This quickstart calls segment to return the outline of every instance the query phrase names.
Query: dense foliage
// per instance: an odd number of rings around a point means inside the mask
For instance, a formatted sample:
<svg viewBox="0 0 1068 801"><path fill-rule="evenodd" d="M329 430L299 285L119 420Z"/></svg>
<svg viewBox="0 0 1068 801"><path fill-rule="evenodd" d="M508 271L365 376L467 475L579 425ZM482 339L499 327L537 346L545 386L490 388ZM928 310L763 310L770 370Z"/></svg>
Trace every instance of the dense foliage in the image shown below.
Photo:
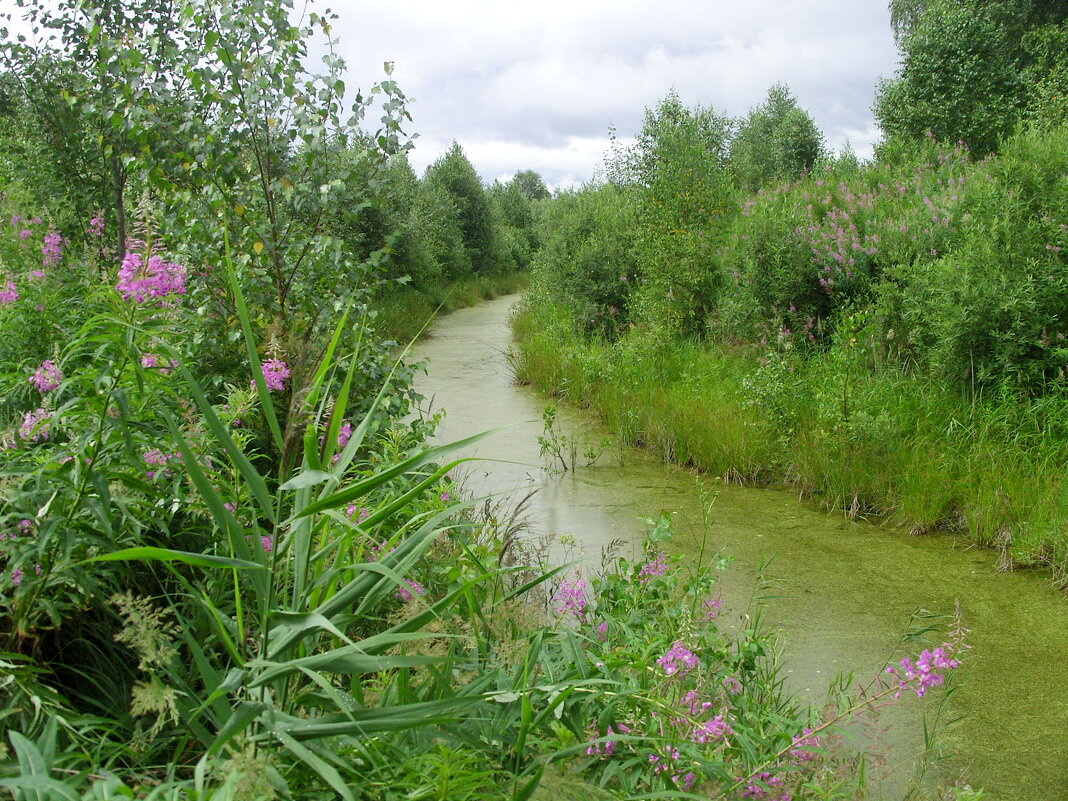
<svg viewBox="0 0 1068 801"><path fill-rule="evenodd" d="M1058 88L1066 65L1061 4L930 1L892 4L905 65L897 78L882 89L877 109L888 135L871 163L818 153L820 139L784 87L773 87L766 102L734 125L706 109L687 110L673 94L648 114L636 146L606 163L607 181L558 198L548 208L526 313L520 376L595 407L624 438L653 445L667 455L734 478L789 481L849 512L887 514L916 532L948 528L1000 549L1004 564L1046 564L1060 581L1068 574L1063 465L1068 453L1068 434L1063 427L1068 389L1068 134Z"/></svg>
<svg viewBox="0 0 1068 801"><path fill-rule="evenodd" d="M858 691L839 681L821 710L803 707L785 691L773 642L743 602L738 632L720 624L719 561L705 547L695 565L668 557L669 518L652 519L640 562L610 561L599 573L575 564L551 567L520 538L516 516L462 497L450 453L467 443L427 448L432 421L413 413L412 370L373 324L385 282L432 285L522 270L546 243L543 271L555 264L584 331L621 339L632 324L663 337L704 330L727 278L714 268L731 236L708 237L707 221L734 220L726 118L670 99L649 115L639 147L618 155L619 183L561 198L545 213L547 188L530 170L486 189L457 144L419 179L406 161L408 111L391 73L345 110L344 66L333 50L330 15L310 14L298 24L290 1L26 1L35 41L3 39L0 81L0 387L0 722L0 791L17 799L390 799L685 794L738 798L844 799L862 791L865 757L846 746L839 725L907 690L922 696L956 666L965 647L959 624L947 644L904 659ZM313 41L325 50L321 75L306 67ZM775 119L790 141L798 114ZM382 115L373 132L359 126L373 107Z"/></svg>

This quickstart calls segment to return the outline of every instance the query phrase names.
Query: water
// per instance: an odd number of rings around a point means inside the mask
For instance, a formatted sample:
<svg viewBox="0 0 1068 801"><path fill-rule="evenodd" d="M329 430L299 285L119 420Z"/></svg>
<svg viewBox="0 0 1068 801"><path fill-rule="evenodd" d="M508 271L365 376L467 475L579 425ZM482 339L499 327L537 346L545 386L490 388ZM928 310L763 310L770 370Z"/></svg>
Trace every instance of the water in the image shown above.
<svg viewBox="0 0 1068 801"><path fill-rule="evenodd" d="M858 678L874 676L896 646L912 612L919 609L951 613L958 598L970 633L971 654L948 712L963 719L942 734L941 743L953 745L958 753L932 769L942 778L962 776L975 787L985 787L984 799L1068 800L1068 604L1037 573L996 573L992 552L970 549L948 537L911 537L901 532L820 512L784 491L723 486L712 476L697 477L633 449L609 449L594 466L555 476L542 469L538 442L546 398L512 383L506 355L510 339L507 315L516 298L501 298L442 318L415 354L428 362L430 372L416 384L436 409L447 410L437 438L446 442L500 426L504 429L476 445L469 454L492 461L477 461L468 468L468 487L480 494L538 487L529 510L537 533L572 534L595 564L601 548L620 539L628 556L640 549L645 519L666 511L674 515L676 550L696 552L702 533L698 481L716 496L708 535L710 545L735 558L723 581L727 624L736 626L763 562L772 559L766 573L778 580L777 597L767 602L766 620L784 634L787 674L791 687L818 702L835 672L853 672ZM893 778L885 785L900 796L922 742L922 716L937 704L904 697L880 719L893 728L886 739ZM560 408L558 428L596 442L602 433L578 411Z"/></svg>

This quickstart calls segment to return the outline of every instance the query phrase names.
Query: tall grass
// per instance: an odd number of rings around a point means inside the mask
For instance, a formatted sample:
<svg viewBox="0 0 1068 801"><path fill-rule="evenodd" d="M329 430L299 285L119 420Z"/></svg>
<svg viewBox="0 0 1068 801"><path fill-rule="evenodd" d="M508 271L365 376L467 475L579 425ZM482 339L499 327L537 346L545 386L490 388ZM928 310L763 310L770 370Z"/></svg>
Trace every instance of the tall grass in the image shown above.
<svg viewBox="0 0 1068 801"><path fill-rule="evenodd" d="M528 306L515 322L517 379L592 410L622 440L650 448L662 457L737 481L791 485L826 506L854 515L872 515L917 534L938 531L958 533L982 546L997 547L1002 567L1046 567L1059 584L1068 578L1068 540L1062 526L1068 510L1064 465L1068 463L1068 439L1058 436L1058 421L1068 419L1068 392L1051 392L1035 400L1009 393L970 398L897 368L860 370L833 351L800 359L760 356L727 345L678 341L662 347L629 337L611 345L578 339L552 309Z"/></svg>
<svg viewBox="0 0 1068 801"><path fill-rule="evenodd" d="M376 328L382 335L400 342L410 341L424 331L427 321L437 313L449 314L455 310L472 306L481 301L515 293L525 289L529 282L529 273L519 272L497 276L469 276L453 282L422 285L404 285L384 284L373 304L377 314Z"/></svg>

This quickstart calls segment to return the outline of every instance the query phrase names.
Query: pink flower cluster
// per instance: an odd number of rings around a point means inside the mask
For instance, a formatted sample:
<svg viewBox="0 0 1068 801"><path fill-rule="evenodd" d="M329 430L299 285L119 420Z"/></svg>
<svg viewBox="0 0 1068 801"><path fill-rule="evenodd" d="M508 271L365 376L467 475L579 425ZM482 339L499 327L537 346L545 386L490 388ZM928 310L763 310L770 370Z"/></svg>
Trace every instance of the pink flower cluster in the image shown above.
<svg viewBox="0 0 1068 801"><path fill-rule="evenodd" d="M0 289L0 303L5 304L10 304L16 301L19 296L15 283L7 279L3 284L3 289Z"/></svg>
<svg viewBox="0 0 1068 801"><path fill-rule="evenodd" d="M42 265L46 267L53 267L58 263L61 257L62 247L62 238L60 234L52 232L45 235L41 246L42 260Z"/></svg>
<svg viewBox="0 0 1068 801"><path fill-rule="evenodd" d="M576 574L574 582L564 579L553 598L554 608L557 614L562 615L571 614L578 619L583 619L587 603L586 592L587 582Z"/></svg>
<svg viewBox="0 0 1068 801"><path fill-rule="evenodd" d="M402 584L398 585L394 593L394 597L405 602L411 601L416 597L424 595L425 591L424 587L416 581L409 579L404 579Z"/></svg>
<svg viewBox="0 0 1068 801"><path fill-rule="evenodd" d="M772 801L792 801L789 792L782 791L783 777L765 771L750 777L742 793L742 798L765 799ZM779 793L777 796L772 793Z"/></svg>
<svg viewBox="0 0 1068 801"><path fill-rule="evenodd" d="M898 690L894 697L899 697L902 691L908 688L914 689L918 697L923 697L928 689L941 685L944 680L944 672L957 667L961 663L955 657L955 646L951 643L945 643L939 647L922 651L914 664L908 656L902 659L899 667L891 666L886 667L886 673L893 675L898 682Z"/></svg>
<svg viewBox="0 0 1068 801"><path fill-rule="evenodd" d="M283 391L285 386L285 380L289 378L290 372L285 362L277 359L271 359L262 363L261 368L263 379L269 391ZM255 388L255 380L251 382L252 387Z"/></svg>
<svg viewBox="0 0 1068 801"><path fill-rule="evenodd" d="M90 221L88 231L91 235L102 238L104 226L104 220L101 212L98 211Z"/></svg>
<svg viewBox="0 0 1068 801"><path fill-rule="evenodd" d="M45 360L38 368L29 380L41 393L46 393L57 388L63 379L63 375L60 369L54 365L51 360Z"/></svg>
<svg viewBox="0 0 1068 801"><path fill-rule="evenodd" d="M151 255L145 265L140 254L127 252L120 266L118 282L115 287L124 300L132 300L137 303L143 303L150 300L158 300L185 293L185 284L186 270L184 266L164 261L159 255Z"/></svg>
<svg viewBox="0 0 1068 801"><path fill-rule="evenodd" d="M702 601L701 608L701 613L700 620L703 622L713 622L718 616L722 606L722 600L719 598L709 598Z"/></svg>
<svg viewBox="0 0 1068 801"><path fill-rule="evenodd" d="M167 359L158 356L152 353L147 352L142 354L141 359L141 366L146 369L157 369L161 375L168 375L170 372L171 362Z"/></svg>
<svg viewBox="0 0 1068 801"><path fill-rule="evenodd" d="M801 734L794 736L792 740L792 747L789 752L793 758L795 763L798 764L814 760L818 757L814 750L820 747L820 738L812 734L813 729L806 727Z"/></svg>
<svg viewBox="0 0 1068 801"><path fill-rule="evenodd" d="M611 756L615 753L616 747L616 741L610 739L606 739L605 743L595 742L591 742L587 749L587 754L593 756ZM626 724L618 723L608 725L606 730L605 739L618 734L629 734L631 730Z"/></svg>
<svg viewBox="0 0 1068 801"><path fill-rule="evenodd" d="M22 440L29 442L36 442L49 439L50 430L50 413L42 407L30 412L26 412L19 430L19 435Z"/></svg>
<svg viewBox="0 0 1068 801"><path fill-rule="evenodd" d="M158 474L164 477L170 473L166 468L171 461L180 460L181 458L179 454L164 454L158 449L154 448L144 453L143 458L147 466L163 468L159 471L148 471L146 474L149 479L153 478Z"/></svg>
<svg viewBox="0 0 1068 801"><path fill-rule="evenodd" d="M651 582L654 578L663 576L667 573L668 567L665 554L663 550L659 550L657 553L653 554L645 564L643 564L639 572L639 578L641 583L645 585Z"/></svg>
<svg viewBox="0 0 1068 801"><path fill-rule="evenodd" d="M656 661L667 676L684 675L698 666L698 659L685 645L683 640L677 640L665 654Z"/></svg>

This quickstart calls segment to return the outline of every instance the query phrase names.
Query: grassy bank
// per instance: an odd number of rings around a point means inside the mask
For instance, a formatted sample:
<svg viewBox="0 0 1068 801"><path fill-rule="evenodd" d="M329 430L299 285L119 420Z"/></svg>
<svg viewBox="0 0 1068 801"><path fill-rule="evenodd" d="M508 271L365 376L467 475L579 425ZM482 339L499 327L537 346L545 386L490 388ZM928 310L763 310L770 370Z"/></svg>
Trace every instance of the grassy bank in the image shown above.
<svg viewBox="0 0 1068 801"><path fill-rule="evenodd" d="M877 344L862 335L822 353L794 359L789 352L679 341L658 345L649 338L625 337L611 346L581 337L547 305L528 307L514 322L519 345L516 378L594 411L620 439L648 447L665 458L741 482L787 485L849 515L874 515L917 534L939 531L958 533L979 545L996 548L1001 567L1047 567L1061 586L1066 581L1068 549L1062 525L1068 503L1062 469L1068 460L1068 438L1062 430L1068 417L1068 395L1052 391L1035 400L1009 394L968 396L879 361Z"/></svg>
<svg viewBox="0 0 1068 801"><path fill-rule="evenodd" d="M407 285L381 292L372 303L377 312L377 328L384 336L405 343L416 337L430 319L436 314L448 314L458 309L471 306L481 301L521 291L529 284L529 274L524 271L495 276L468 276L453 282L445 282L419 286Z"/></svg>

